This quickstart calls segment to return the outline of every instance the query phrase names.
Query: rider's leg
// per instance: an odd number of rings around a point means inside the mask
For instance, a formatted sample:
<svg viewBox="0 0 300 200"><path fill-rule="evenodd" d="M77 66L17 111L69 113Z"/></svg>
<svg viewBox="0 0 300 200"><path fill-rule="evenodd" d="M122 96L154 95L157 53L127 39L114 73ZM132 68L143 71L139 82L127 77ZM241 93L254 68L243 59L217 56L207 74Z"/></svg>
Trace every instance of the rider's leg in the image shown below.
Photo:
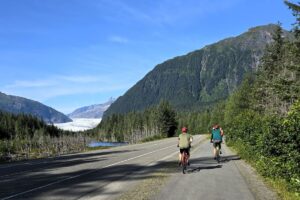
<svg viewBox="0 0 300 200"><path fill-rule="evenodd" d="M179 156L179 164L180 166L182 162L181 158L182 160L182 155L183 151L184 150L180 149Z"/></svg>
<svg viewBox="0 0 300 200"><path fill-rule="evenodd" d="M213 150L214 158L216 158L217 152L216 148L215 146Z"/></svg>
<svg viewBox="0 0 300 200"><path fill-rule="evenodd" d="M190 149L188 149L187 152L187 162L189 166L190 164L189 160L190 156Z"/></svg>
<svg viewBox="0 0 300 200"><path fill-rule="evenodd" d="M220 152L220 148L221 144L220 143L216 143L215 150L216 148L216 158L218 156L219 158Z"/></svg>
<svg viewBox="0 0 300 200"><path fill-rule="evenodd" d="M216 147L216 143L213 143L213 152L214 158L216 158L217 152Z"/></svg>

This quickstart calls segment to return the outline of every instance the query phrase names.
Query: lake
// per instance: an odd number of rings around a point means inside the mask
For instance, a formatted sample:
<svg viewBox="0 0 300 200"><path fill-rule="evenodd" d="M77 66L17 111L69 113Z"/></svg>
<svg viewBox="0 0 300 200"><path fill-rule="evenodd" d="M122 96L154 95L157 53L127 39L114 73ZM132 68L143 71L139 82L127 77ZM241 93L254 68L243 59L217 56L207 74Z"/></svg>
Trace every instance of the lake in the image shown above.
<svg viewBox="0 0 300 200"><path fill-rule="evenodd" d="M87 145L90 147L113 147L127 145L129 144L125 142L96 142L94 141L89 144Z"/></svg>

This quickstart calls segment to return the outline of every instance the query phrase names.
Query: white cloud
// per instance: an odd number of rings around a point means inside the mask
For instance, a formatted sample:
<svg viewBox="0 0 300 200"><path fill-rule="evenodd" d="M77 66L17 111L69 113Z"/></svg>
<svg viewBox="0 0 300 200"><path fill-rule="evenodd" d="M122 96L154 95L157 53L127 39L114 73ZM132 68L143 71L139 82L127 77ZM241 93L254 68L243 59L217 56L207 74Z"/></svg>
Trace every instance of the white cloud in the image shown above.
<svg viewBox="0 0 300 200"><path fill-rule="evenodd" d="M89 75L79 76L78 75L72 76L59 75L50 77L43 80L18 80L13 83L0 88L0 90L8 94L20 96L40 101L45 101L55 97L72 95L81 94L95 94L116 91L129 89L134 83L130 83L125 79L117 78L116 75L114 77L104 76L93 76Z"/></svg>
<svg viewBox="0 0 300 200"><path fill-rule="evenodd" d="M24 80L18 80L16 81L12 84L5 86L7 88L33 88L44 87L51 86L55 85L55 81L51 80L30 80L32 81Z"/></svg>
<svg viewBox="0 0 300 200"><path fill-rule="evenodd" d="M125 44L129 42L129 40L127 38L119 36L110 36L109 39L109 41L117 43Z"/></svg>
<svg viewBox="0 0 300 200"><path fill-rule="evenodd" d="M90 75L84 76L78 76L80 75L73 76L57 75L59 76L54 76L40 80L17 80L13 83L5 86L5 88L42 88L60 85L60 83L64 82L75 83L87 83L100 82L102 79L100 77L96 76L88 76Z"/></svg>
<svg viewBox="0 0 300 200"><path fill-rule="evenodd" d="M113 1L102 1L101 5L99 5L100 8L107 7L113 12L114 19L119 21L121 17L122 18L130 18L131 22L133 20L151 24L159 26L170 25L178 25L179 21L182 23L189 23L190 21L195 22L192 20L196 17L204 16L224 10L230 9L237 4L242 2L246 0L193 0L189 1L181 0L171 0L149 1L141 1L144 3L131 3L118 0Z"/></svg>
<svg viewBox="0 0 300 200"><path fill-rule="evenodd" d="M99 77L95 76L82 76L76 75L78 76L58 76L57 78L62 80L67 81L78 83L90 83L97 82L101 80Z"/></svg>

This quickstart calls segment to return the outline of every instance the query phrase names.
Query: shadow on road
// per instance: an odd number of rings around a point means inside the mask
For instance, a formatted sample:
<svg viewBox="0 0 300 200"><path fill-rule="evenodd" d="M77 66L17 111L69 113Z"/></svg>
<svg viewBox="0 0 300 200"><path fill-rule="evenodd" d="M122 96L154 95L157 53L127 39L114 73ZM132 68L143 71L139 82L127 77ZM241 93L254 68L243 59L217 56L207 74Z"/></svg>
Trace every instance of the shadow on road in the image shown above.
<svg viewBox="0 0 300 200"><path fill-rule="evenodd" d="M192 166L188 167L187 173L192 173L199 172L202 170L209 170L218 168L222 168L222 164L228 162L232 160L240 160L240 157L236 155L231 155L229 156L222 156L219 163L212 157L205 157L191 158L190 161L191 165Z"/></svg>
<svg viewBox="0 0 300 200"><path fill-rule="evenodd" d="M221 156L221 162L228 162L232 160L240 160L241 158L237 155L232 155L228 156Z"/></svg>
<svg viewBox="0 0 300 200"><path fill-rule="evenodd" d="M193 168L187 170L187 173L191 173L200 172L200 170L207 170L211 169L222 168L222 165L221 165L217 164L219 165L205 166L200 166L196 168L193 167Z"/></svg>
<svg viewBox="0 0 300 200"><path fill-rule="evenodd" d="M3 176L18 174L18 178L19 177L23 175L18 172L24 172L24 171L28 172L30 171L34 172L35 170L39 171L44 170L42 171L47 171L62 165L63 167L74 166L86 163L102 161L112 157L113 153L114 154L126 153L135 151L136 150L113 151L109 151L104 151L79 154L65 155L60 157L41 159L32 160L28 161L24 161L9 163L4 164L0 165L0 183ZM28 176L27 172L25 175Z"/></svg>
<svg viewBox="0 0 300 200"><path fill-rule="evenodd" d="M136 161L112 164L107 166L101 166L99 161L111 159L112 155L116 153L120 153L131 152L129 151L102 151L104 152L91 153L67 156L63 158L54 159L50 162L37 165L39 167L29 173L24 173L10 176L6 176L2 171L1 173L4 178L0 180L0 199L13 195L18 195L11 199L41 199L41 197L49 196L54 197L67 199L80 198L94 191L98 193L107 193L107 185L115 181L123 182L127 182L139 180L144 180L155 177L155 173L163 173L167 176L169 174L175 174L181 172L178 166L177 160L159 162L150 166L137 164ZM222 163L228 162L232 160L239 160L240 158L234 154L230 156L222 156L222 161L219 165L212 157L205 157L193 158L190 160L191 164L187 173L195 173L204 170L214 170L222 167ZM94 168L87 167L83 169L78 166L80 165L89 163L94 163ZM75 167L72 172L65 171L63 170L68 167ZM30 170L30 165L26 167ZM99 162L99 168L97 166ZM58 171L58 165L60 165Z"/></svg>
<svg viewBox="0 0 300 200"><path fill-rule="evenodd" d="M194 164L213 164L217 163L216 160L212 159L214 158L212 157L208 156L210 157L201 157L195 158L191 157L190 162ZM240 157L236 155L230 155L228 156L221 156L220 163L223 163L228 162L232 160L240 160Z"/></svg>

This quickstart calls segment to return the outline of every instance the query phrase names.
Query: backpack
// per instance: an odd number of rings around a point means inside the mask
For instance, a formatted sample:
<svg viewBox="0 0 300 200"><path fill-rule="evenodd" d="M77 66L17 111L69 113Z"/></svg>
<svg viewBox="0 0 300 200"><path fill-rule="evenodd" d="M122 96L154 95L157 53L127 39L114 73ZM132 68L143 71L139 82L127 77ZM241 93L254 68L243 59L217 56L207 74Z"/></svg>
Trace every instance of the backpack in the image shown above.
<svg viewBox="0 0 300 200"><path fill-rule="evenodd" d="M218 141L216 140L222 141L222 136L220 128L216 128L218 129L213 129L212 132L212 140Z"/></svg>
<svg viewBox="0 0 300 200"><path fill-rule="evenodd" d="M187 134L180 134L179 137L179 147L182 148L188 148L190 145L190 134L186 133Z"/></svg>

